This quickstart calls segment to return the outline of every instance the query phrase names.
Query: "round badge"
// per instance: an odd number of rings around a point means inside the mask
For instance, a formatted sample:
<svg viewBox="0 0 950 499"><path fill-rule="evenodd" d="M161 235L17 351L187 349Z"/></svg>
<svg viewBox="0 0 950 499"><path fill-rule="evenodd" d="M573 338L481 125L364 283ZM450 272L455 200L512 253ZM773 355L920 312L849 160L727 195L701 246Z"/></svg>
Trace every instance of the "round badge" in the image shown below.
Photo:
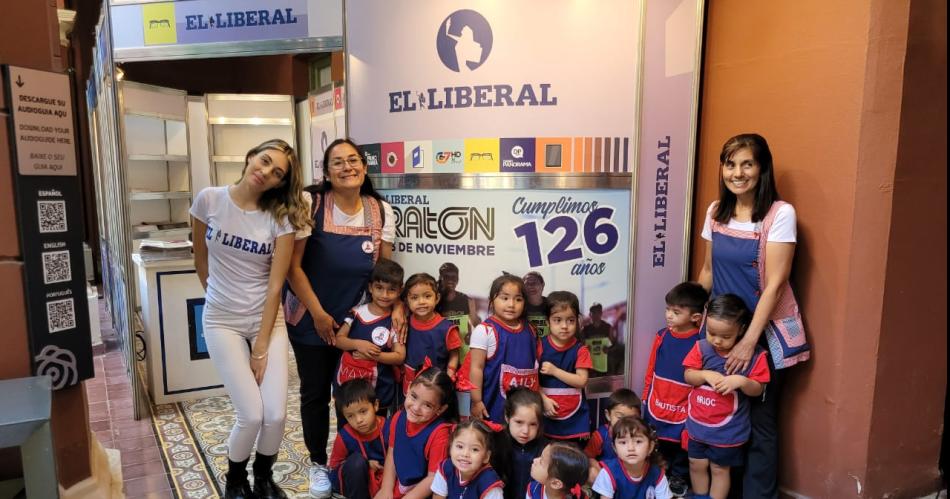
<svg viewBox="0 0 950 499"><path fill-rule="evenodd" d="M373 253L374 249L373 243L370 241L364 241L362 244L362 250L366 253L368 254Z"/></svg>
<svg viewBox="0 0 950 499"><path fill-rule="evenodd" d="M384 346L388 341L389 336L390 332L388 328L382 327L377 327L372 331L371 336L373 343L379 346Z"/></svg>

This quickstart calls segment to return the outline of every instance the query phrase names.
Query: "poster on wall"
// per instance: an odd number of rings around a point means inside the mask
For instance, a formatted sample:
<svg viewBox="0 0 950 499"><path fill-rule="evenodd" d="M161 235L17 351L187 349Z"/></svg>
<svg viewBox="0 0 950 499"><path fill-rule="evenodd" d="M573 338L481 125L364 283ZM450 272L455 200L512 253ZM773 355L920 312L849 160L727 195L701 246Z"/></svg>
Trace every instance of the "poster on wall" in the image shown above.
<svg viewBox="0 0 950 499"><path fill-rule="evenodd" d="M444 196L463 197L476 185L489 197L496 195L488 184L518 188L535 185L518 180L556 178L559 188L574 189L596 199L608 193L605 173L629 182L631 204L621 205L627 221L622 232L632 238L626 254L633 262L624 268L624 314L610 310L602 301L603 314L616 330L630 360L624 372L626 385L640 391L655 332L664 325L664 294L685 277L698 94L703 2L699 0L606 0L595 2L535 0L493 2L418 0L372 3L346 0L345 4L347 49L348 134L362 145L371 173L378 173L379 185L397 189L419 185L447 187ZM524 252L499 262L521 262ZM591 275L584 280L592 287L597 279ZM593 303L584 302L585 315Z"/></svg>
<svg viewBox="0 0 950 499"><path fill-rule="evenodd" d="M256 0L180 0L170 1L111 2L110 15L112 19L115 60L120 61L149 58L155 54L145 49L165 49L165 53L178 55L199 50L206 54L217 53L233 53L259 50L259 43L280 44L305 44L319 39L327 49L342 42L342 4L340 0L274 0L267 2Z"/></svg>
<svg viewBox="0 0 950 499"><path fill-rule="evenodd" d="M5 100L11 117L9 128L11 164L15 165L13 181L16 197L18 239L23 260L24 288L33 375L49 377L54 390L73 386L94 376L82 242L83 230L80 184L76 167L74 118L68 75L13 66L2 66Z"/></svg>
<svg viewBox="0 0 950 499"><path fill-rule="evenodd" d="M397 237L393 258L403 266L407 276L419 272L426 272L442 282L442 298L445 304L462 302L460 307L447 307L445 315L459 324L464 337L473 322L487 317L489 289L493 280L506 272L525 278L528 319L542 335L547 332L542 303L546 295L557 290L570 291L578 296L584 319L578 333L591 349L594 365L592 376L616 375L624 372L629 241L629 190L477 190L397 189L384 191L384 196L395 210ZM468 301L469 297L476 310L463 313Z"/></svg>
<svg viewBox="0 0 950 499"><path fill-rule="evenodd" d="M435 0L414 0L403 2L346 2L346 16L359 22L347 23L347 86L350 135L358 142L381 152L383 174L424 173L592 173L633 171L637 109L640 2L627 0L601 0L594 9L582 3L529 0L518 2L447 2Z"/></svg>
<svg viewBox="0 0 950 499"><path fill-rule="evenodd" d="M328 145L337 138L337 134L333 114L334 107L332 90L309 96L310 120L311 148L313 183L320 183L323 178L323 156Z"/></svg>

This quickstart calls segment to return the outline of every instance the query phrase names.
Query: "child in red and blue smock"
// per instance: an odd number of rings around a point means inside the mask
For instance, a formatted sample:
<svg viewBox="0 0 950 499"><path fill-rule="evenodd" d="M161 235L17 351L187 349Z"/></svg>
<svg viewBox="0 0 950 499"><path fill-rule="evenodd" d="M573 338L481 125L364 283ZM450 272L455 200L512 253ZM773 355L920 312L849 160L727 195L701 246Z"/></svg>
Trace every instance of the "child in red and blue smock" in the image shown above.
<svg viewBox="0 0 950 499"><path fill-rule="evenodd" d="M383 465L388 447L386 443L389 436L389 429L383 417L375 415L379 408L379 403L370 381L364 378L357 378L342 384L336 392L337 411L343 415L347 423L337 434L329 459L330 479L333 491L340 493L350 499L368 499L376 494L381 486Z"/></svg>
<svg viewBox="0 0 950 499"><path fill-rule="evenodd" d="M684 282L672 288L666 295L666 327L658 331L655 337L644 380L644 420L656 429L658 440L658 449L669 465L668 474L671 490L674 494L683 495L687 492L687 482L689 471L687 452L684 447L688 400L692 386L685 382L683 361L700 338L700 326L708 294L698 283Z"/></svg>
<svg viewBox="0 0 950 499"><path fill-rule="evenodd" d="M429 497L431 486L438 468L447 455L451 425L457 417L457 401L454 391L454 383L446 373L437 367L431 367L422 371L414 379L404 402L404 408L390 418L389 425L388 453L385 464L381 487L374 499L421 499Z"/></svg>
<svg viewBox="0 0 950 499"><path fill-rule="evenodd" d="M489 294L492 316L481 323L472 332L469 355L466 360L469 364L469 380L471 384L471 417L486 418L498 425L504 424L504 408L507 391L517 386L524 386L534 390L539 388L538 369L539 345L534 331L524 320L524 284L519 277L506 273L493 281Z"/></svg>
<svg viewBox="0 0 950 499"><path fill-rule="evenodd" d="M751 430L749 398L761 395L770 378L765 350L757 347L748 366L733 375L726 375L726 358L751 321L752 313L738 295L726 294L709 301L705 326L706 337L697 342L684 361L685 379L694 387L690 393L686 428L689 435L688 451L692 486L697 499L710 495L714 497L727 497L729 489L729 469L744 464L743 444L748 441ZM712 482L706 469L707 464L712 470Z"/></svg>
<svg viewBox="0 0 950 499"><path fill-rule="evenodd" d="M583 448L590 436L590 413L585 394L589 371L593 366L591 356L587 346L577 340L578 321L580 316L578 299L575 294L565 291L554 291L548 297L548 335L541 339L540 372L540 384L545 406L545 436L552 439L573 441Z"/></svg>
<svg viewBox="0 0 950 499"><path fill-rule="evenodd" d="M656 433L645 421L637 417L622 417L612 428L613 446L618 457L605 460L600 463L601 469L591 488L604 499L671 499L672 495L663 468L663 460L656 447L657 439Z"/></svg>
<svg viewBox="0 0 950 499"><path fill-rule="evenodd" d="M438 285L434 277L425 273L418 273L409 277L405 286L405 301L411 313L406 344L406 354L403 370L403 395L407 392L410 385L417 373L433 365L441 369L454 379L459 361L459 354L462 344L457 325L446 319L436 312L436 307L440 298L438 291Z"/></svg>

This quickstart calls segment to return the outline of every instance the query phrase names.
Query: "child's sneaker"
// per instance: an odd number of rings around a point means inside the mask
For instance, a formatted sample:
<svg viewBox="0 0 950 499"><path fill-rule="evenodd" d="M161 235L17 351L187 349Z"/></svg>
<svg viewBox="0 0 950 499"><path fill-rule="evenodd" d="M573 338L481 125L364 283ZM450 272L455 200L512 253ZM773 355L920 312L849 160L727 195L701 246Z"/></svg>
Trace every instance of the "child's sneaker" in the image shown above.
<svg viewBox="0 0 950 499"><path fill-rule="evenodd" d="M688 490L688 486L686 481L684 478L677 476L670 476L668 482L670 491L674 497L686 497Z"/></svg>

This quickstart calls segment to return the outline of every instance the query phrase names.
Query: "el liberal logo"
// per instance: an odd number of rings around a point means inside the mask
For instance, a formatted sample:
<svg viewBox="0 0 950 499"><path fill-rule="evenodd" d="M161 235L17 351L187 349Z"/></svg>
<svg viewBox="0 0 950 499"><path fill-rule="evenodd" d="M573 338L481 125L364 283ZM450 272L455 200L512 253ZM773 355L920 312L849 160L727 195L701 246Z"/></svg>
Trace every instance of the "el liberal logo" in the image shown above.
<svg viewBox="0 0 950 499"><path fill-rule="evenodd" d="M459 109L477 107L498 107L557 106L557 98L550 83L494 83L472 86L448 86L439 88L409 89L389 92L389 113L425 110ZM436 40L436 46L439 59L446 68L456 73L467 73L477 70L486 62L493 47L494 36L491 26L483 15L473 10L464 9L453 12L439 25Z"/></svg>
<svg viewBox="0 0 950 499"><path fill-rule="evenodd" d="M220 28L233 28L290 24L298 24L298 19L293 12L293 7L283 9L235 11L212 13L206 17L202 14L185 15L185 30L202 30Z"/></svg>
<svg viewBox="0 0 950 499"><path fill-rule="evenodd" d="M487 20L476 11L465 9L454 12L445 19L440 26L436 41L439 58L446 67L455 72L467 72L476 70L486 61L492 49L493 35L491 28Z"/></svg>

